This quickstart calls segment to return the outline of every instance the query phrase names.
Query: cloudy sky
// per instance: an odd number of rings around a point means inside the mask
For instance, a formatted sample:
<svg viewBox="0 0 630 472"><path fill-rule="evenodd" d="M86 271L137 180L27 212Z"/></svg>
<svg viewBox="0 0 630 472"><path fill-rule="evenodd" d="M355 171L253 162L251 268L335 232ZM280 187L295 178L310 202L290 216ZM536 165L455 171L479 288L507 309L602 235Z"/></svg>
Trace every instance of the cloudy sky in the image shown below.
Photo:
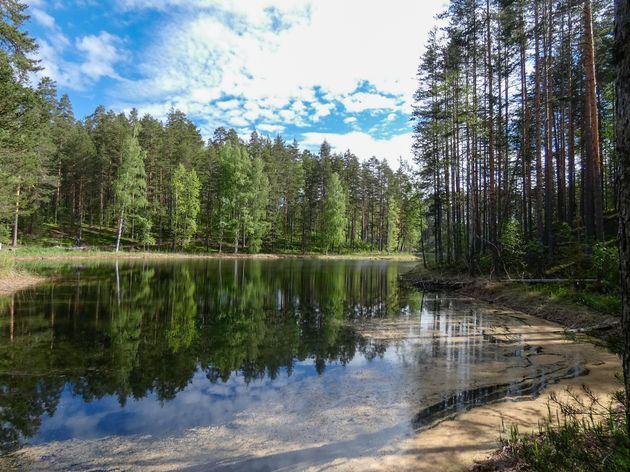
<svg viewBox="0 0 630 472"><path fill-rule="evenodd" d="M38 42L44 73L56 80L59 92L69 94L77 117L82 118L101 104L116 111L129 111L133 106L162 120L171 107L184 111L208 139L216 127L234 128L246 138L253 128L268 136L280 134L287 140L297 139L302 147L317 149L325 138L339 153L349 148L363 160L375 155L397 164L399 157L410 158L411 133L409 119L418 61L435 14L443 9L443 0L192 0L28 0L31 19L28 29Z"/></svg>

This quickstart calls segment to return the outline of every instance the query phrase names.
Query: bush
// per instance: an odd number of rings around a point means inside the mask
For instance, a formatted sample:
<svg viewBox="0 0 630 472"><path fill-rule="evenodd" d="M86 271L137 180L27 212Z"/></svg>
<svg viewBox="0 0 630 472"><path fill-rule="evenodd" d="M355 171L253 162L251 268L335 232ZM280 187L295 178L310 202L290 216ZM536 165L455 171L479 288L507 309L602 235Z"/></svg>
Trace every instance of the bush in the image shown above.
<svg viewBox="0 0 630 472"><path fill-rule="evenodd" d="M619 258L619 253L614 240L607 242L596 242L593 246L593 266L598 278L607 285L610 285L616 287L620 285Z"/></svg>
<svg viewBox="0 0 630 472"><path fill-rule="evenodd" d="M540 275L543 273L546 260L546 252L545 247L539 239L531 239L525 246L525 251L528 270L533 273Z"/></svg>
<svg viewBox="0 0 630 472"><path fill-rule="evenodd" d="M520 272L524 269L524 265L523 261L525 256L523 235L521 227L519 223L515 221L511 221L504 225L500 236L498 240L499 254L499 259L506 272L513 270Z"/></svg>
<svg viewBox="0 0 630 472"><path fill-rule="evenodd" d="M565 402L558 401L553 395L551 401L558 409L554 416L550 405L548 419L539 426L539 434L521 435L515 425L510 428L506 442L515 459L528 470L544 472L589 470L605 472L630 471L630 453L625 418L625 408L620 401L623 391L618 395L615 403L605 406L588 389L584 388L584 395L578 395L569 390L569 401Z"/></svg>

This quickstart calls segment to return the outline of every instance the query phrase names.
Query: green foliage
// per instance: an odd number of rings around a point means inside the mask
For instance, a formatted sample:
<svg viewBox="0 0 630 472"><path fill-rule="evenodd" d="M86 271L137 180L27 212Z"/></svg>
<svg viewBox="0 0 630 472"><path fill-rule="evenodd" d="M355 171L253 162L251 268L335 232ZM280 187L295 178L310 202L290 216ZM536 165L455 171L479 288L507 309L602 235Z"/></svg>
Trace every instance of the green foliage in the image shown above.
<svg viewBox="0 0 630 472"><path fill-rule="evenodd" d="M609 241L607 242L595 242L593 246L593 267L599 279L606 284L611 286L615 289L618 289L620 282L619 259L619 252L615 241Z"/></svg>
<svg viewBox="0 0 630 472"><path fill-rule="evenodd" d="M119 224L118 235L116 245L118 251L122 231L125 221L125 215L129 221L130 217L135 217L139 216L139 212L147 206L148 202L146 196L146 176L144 164L144 160L146 153L140 147L137 138L134 136L126 136L123 146L120 166L118 170L117 177L113 183L113 188L116 200L116 208L119 220Z"/></svg>
<svg viewBox="0 0 630 472"><path fill-rule="evenodd" d="M325 201L324 220L324 252L328 252L331 247L339 246L345 241L345 227L347 222L345 214L346 210L346 195L342 187L338 174L333 173L330 179L327 196Z"/></svg>
<svg viewBox="0 0 630 472"><path fill-rule="evenodd" d="M38 46L33 38L29 37L28 32L23 30L24 24L29 18L24 12L27 8L27 4L16 0L0 0L0 63L10 65L17 79L22 82L26 82L28 72L39 70L37 60L32 57L32 54L37 51Z"/></svg>
<svg viewBox="0 0 630 472"><path fill-rule="evenodd" d="M6 224L0 222L0 242L4 245L8 244L10 241L11 236L11 232L9 226Z"/></svg>
<svg viewBox="0 0 630 472"><path fill-rule="evenodd" d="M520 224L513 220L506 223L503 227L500 235L498 239L499 255L500 262L507 273L512 270L519 272L524 268L524 259L525 253L524 244L524 240Z"/></svg>
<svg viewBox="0 0 630 472"><path fill-rule="evenodd" d="M201 185L194 169L188 171L181 163L174 173L171 185L174 198L174 244L185 248L189 244L197 229L197 223L196 219L200 209L199 195Z"/></svg>
<svg viewBox="0 0 630 472"><path fill-rule="evenodd" d="M546 249L542 242L538 239L532 239L526 243L525 250L527 266L530 272L540 275L543 273L546 260Z"/></svg>
<svg viewBox="0 0 630 472"><path fill-rule="evenodd" d="M576 403L559 402L553 396L551 402L557 404L560 411L554 415L550 406L548 419L539 427L539 434L520 434L517 426L510 427L507 443L513 455L520 465L537 472L576 471L587 470L591 471L614 472L628 471L630 467L630 457L629 440L623 410L615 409L611 406L604 408L590 391L586 390L587 399L583 399L569 391L571 400Z"/></svg>
<svg viewBox="0 0 630 472"><path fill-rule="evenodd" d="M265 221L266 213L266 208L268 204L269 185L269 181L263 170L263 161L259 158L254 158L251 165L250 172L250 192L248 196L246 220L245 222L246 232L248 236L249 252L254 254L259 252L261 248L263 239L269 228L269 223Z"/></svg>
<svg viewBox="0 0 630 472"><path fill-rule="evenodd" d="M388 210L387 225L388 223L387 242L387 251L391 252L395 251L398 247L398 242L400 230L399 226L400 220L400 212L395 198L391 197L389 199Z"/></svg>
<svg viewBox="0 0 630 472"><path fill-rule="evenodd" d="M539 292L550 297L555 297L568 302L586 306L600 312L618 316L621 312L621 297L619 293L613 293L609 294L601 293L601 289L595 289L591 283L584 287L576 287L563 284L544 284L542 285L535 285L527 287L527 289Z"/></svg>

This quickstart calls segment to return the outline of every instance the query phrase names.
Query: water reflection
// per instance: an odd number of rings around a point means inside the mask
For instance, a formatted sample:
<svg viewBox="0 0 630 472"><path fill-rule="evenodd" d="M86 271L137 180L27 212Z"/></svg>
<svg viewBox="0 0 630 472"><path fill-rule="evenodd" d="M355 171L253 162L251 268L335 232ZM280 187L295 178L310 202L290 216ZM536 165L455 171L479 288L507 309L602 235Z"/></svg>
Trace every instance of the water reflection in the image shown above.
<svg viewBox="0 0 630 472"><path fill-rule="evenodd" d="M379 343L366 342L346 320L393 315L399 310L396 279L400 265L364 263L327 263L324 271L319 261L259 261L225 260L169 264L108 264L67 268L63 281L0 299L1 352L0 357L0 416L2 423L0 440L4 446L16 446L20 437L29 438L37 432L43 416L52 417L62 393L66 391L88 403L113 395L122 407L131 398L137 400L150 395L160 402L172 400L189 385L199 369L211 383L226 382L237 373L246 385L255 379L275 379L282 369L291 377L296 362L312 361L319 375L331 364L345 365L359 352L372 359L385 351Z"/></svg>
<svg viewBox="0 0 630 472"><path fill-rule="evenodd" d="M396 278L410 264L303 260L205 260L170 263L125 263L62 267L62 280L0 299L0 441L4 450L19 447L24 440L40 445L52 440L105 438L112 435L176 436L193 428L215 427L212 454L216 460L237 436L251 441L256 438L303 444L305 435L318 444L346 441L345 453L364 454L367 443L348 440L360 437L377 446L395 435L426 428L447 417L480 404L512 397L535 396L557 380L586 373L580 350L556 351L554 343L558 336L528 325L527 318L492 313L471 303L435 294L425 295L400 287ZM340 448L316 449L331 455ZM243 462L254 460L243 450Z"/></svg>

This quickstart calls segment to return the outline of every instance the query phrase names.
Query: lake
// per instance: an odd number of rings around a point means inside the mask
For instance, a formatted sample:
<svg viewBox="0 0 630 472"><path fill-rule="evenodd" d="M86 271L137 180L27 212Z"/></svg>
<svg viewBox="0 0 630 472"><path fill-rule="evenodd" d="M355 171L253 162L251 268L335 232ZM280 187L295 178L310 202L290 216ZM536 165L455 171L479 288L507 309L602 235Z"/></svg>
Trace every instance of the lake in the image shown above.
<svg viewBox="0 0 630 472"><path fill-rule="evenodd" d="M0 299L0 391L1 443L5 464L23 470L221 470L371 470L439 468L457 470L473 455L495 445L502 416L523 410L513 418L533 420L532 410L551 389L581 382L610 385L605 379L619 366L616 357L589 344L568 341L557 326L520 314L452 295L420 292L400 285L397 277L414 263L375 261L204 259L197 260L101 262L61 265L43 270L56 276L54 281ZM487 422L482 434L462 421ZM464 449L453 452L458 440Z"/></svg>

